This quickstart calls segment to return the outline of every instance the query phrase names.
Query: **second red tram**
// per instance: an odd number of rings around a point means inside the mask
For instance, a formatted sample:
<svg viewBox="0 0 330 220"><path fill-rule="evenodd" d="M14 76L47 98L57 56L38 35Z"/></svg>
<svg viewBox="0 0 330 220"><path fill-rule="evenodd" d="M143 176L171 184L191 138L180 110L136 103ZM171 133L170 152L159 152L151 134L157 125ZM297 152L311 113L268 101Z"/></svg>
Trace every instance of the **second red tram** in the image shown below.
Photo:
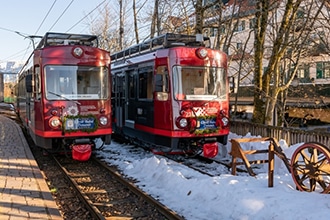
<svg viewBox="0 0 330 220"><path fill-rule="evenodd" d="M123 136L133 142L150 148L156 153L182 154L202 154L207 157L215 157L218 152L218 143L226 144L229 132L229 103L227 71L227 57L225 53L206 47L204 39L197 41L195 36L168 33L111 55L111 68L113 84L112 98L113 114L113 134Z"/></svg>
<svg viewBox="0 0 330 220"><path fill-rule="evenodd" d="M16 89L17 103L16 108L23 123L36 145L49 151L60 151L67 150L71 151L74 159L81 160L88 160L95 143L95 139L102 139L104 144L110 144L112 131L111 122L111 111L110 56L109 52L98 48L98 40L97 36L91 35L71 34L65 33L54 33L48 32L42 39L31 55L19 74L19 81Z"/></svg>

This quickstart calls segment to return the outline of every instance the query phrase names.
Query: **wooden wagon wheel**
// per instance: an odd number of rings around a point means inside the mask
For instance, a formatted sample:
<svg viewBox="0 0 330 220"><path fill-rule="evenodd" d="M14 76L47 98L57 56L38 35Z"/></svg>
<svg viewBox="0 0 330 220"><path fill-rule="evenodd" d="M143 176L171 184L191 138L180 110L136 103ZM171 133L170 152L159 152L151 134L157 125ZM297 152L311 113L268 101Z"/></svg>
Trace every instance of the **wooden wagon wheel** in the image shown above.
<svg viewBox="0 0 330 220"><path fill-rule="evenodd" d="M297 148L292 157L291 162L291 174L295 183L297 187L300 191L308 191L306 192L318 191L322 193L330 193L330 150L325 146L319 143L306 143L301 146Z"/></svg>

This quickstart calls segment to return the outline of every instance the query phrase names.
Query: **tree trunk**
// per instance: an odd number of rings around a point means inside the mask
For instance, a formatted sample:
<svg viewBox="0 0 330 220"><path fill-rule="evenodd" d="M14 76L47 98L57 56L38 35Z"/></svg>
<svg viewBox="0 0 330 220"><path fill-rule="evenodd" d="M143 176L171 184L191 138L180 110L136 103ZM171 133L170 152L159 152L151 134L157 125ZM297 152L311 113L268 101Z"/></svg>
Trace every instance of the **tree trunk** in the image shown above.
<svg viewBox="0 0 330 220"><path fill-rule="evenodd" d="M158 0L155 0L154 9L152 17L151 28L150 34L150 38L153 38L155 36L156 30L156 26L159 27L158 21L159 23L158 16L158 4L159 4Z"/></svg>
<svg viewBox="0 0 330 220"><path fill-rule="evenodd" d="M268 94L263 93L264 84L263 80L267 80L263 78L263 61L262 63L264 52L264 48L266 29L268 22L267 23L268 18L269 2L268 0L259 0L256 4L256 15L255 36L255 40L254 44L255 50L254 58L255 56L254 67L255 71L254 78L255 83L254 96L254 109L252 121L256 123L265 123L265 100Z"/></svg>
<svg viewBox="0 0 330 220"><path fill-rule="evenodd" d="M137 45L139 42L139 35L137 21L137 17L136 4L136 0L133 0L133 10L134 28L136 43Z"/></svg>
<svg viewBox="0 0 330 220"><path fill-rule="evenodd" d="M124 24L123 9L123 4L122 0L119 0L120 14L120 20L119 35L119 46L121 51L123 49L123 45L124 31Z"/></svg>
<svg viewBox="0 0 330 220"><path fill-rule="evenodd" d="M204 11L202 3L203 3L203 0L197 0L196 3L195 7L196 19L195 34L202 34L203 28L203 17Z"/></svg>

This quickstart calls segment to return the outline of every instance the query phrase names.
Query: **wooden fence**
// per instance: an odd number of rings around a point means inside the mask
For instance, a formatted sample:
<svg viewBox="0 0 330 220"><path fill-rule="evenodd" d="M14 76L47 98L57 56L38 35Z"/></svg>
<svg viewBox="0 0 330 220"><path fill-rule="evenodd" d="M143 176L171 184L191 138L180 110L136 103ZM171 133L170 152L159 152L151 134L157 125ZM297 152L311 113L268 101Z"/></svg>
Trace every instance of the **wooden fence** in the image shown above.
<svg viewBox="0 0 330 220"><path fill-rule="evenodd" d="M286 141L289 146L297 143L308 142L317 142L323 144L329 148L330 148L330 132L318 132L305 130L294 128L279 127L271 126L264 125L241 121L231 121L230 129L232 133L236 133L236 134L244 136L248 133L251 133L251 135L265 137L272 137L278 140L282 139Z"/></svg>

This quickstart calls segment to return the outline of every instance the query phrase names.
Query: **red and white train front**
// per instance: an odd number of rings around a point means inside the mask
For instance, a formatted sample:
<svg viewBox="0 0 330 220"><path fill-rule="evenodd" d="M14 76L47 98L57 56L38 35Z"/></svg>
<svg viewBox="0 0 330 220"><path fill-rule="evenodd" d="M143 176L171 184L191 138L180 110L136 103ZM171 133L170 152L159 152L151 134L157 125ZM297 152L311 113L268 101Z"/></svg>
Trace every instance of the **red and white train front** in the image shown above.
<svg viewBox="0 0 330 220"><path fill-rule="evenodd" d="M196 41L196 36L169 34L161 36L112 55L113 93L113 103L114 118L113 129L114 133L124 136L133 142L151 148L154 153L161 153L178 154L183 153L193 155L202 153L207 157L215 157L218 152L218 143L226 144L229 131L229 102L227 74L227 55L220 51L205 47Z"/></svg>
<svg viewBox="0 0 330 220"><path fill-rule="evenodd" d="M95 145L96 139L102 139L104 144L110 144L112 131L111 124L111 111L110 56L109 52L98 48L94 41L97 41L97 37L92 35L82 35L55 33L47 33L33 53L27 63L29 63L22 70L19 77L18 98L17 103L20 117L36 145L47 150L56 152L69 150L72 154L73 158L81 161L89 159L92 149Z"/></svg>
<svg viewBox="0 0 330 220"><path fill-rule="evenodd" d="M171 95L171 99L169 112L172 116L167 123L160 118L156 120L159 127L164 127L165 124L169 125L168 129L173 128L172 135L179 149L183 149L188 152L199 153L202 151L204 156L209 157L215 157L218 153L218 143L226 144L229 131L229 117L228 112L229 108L228 95L228 86L226 70L227 70L227 56L219 51L202 47L196 48L191 48L178 47L169 49L169 78ZM158 93L155 103L162 102L162 93ZM155 108L155 114L161 112L163 108L159 108L157 112ZM162 69L166 72L166 67Z"/></svg>

